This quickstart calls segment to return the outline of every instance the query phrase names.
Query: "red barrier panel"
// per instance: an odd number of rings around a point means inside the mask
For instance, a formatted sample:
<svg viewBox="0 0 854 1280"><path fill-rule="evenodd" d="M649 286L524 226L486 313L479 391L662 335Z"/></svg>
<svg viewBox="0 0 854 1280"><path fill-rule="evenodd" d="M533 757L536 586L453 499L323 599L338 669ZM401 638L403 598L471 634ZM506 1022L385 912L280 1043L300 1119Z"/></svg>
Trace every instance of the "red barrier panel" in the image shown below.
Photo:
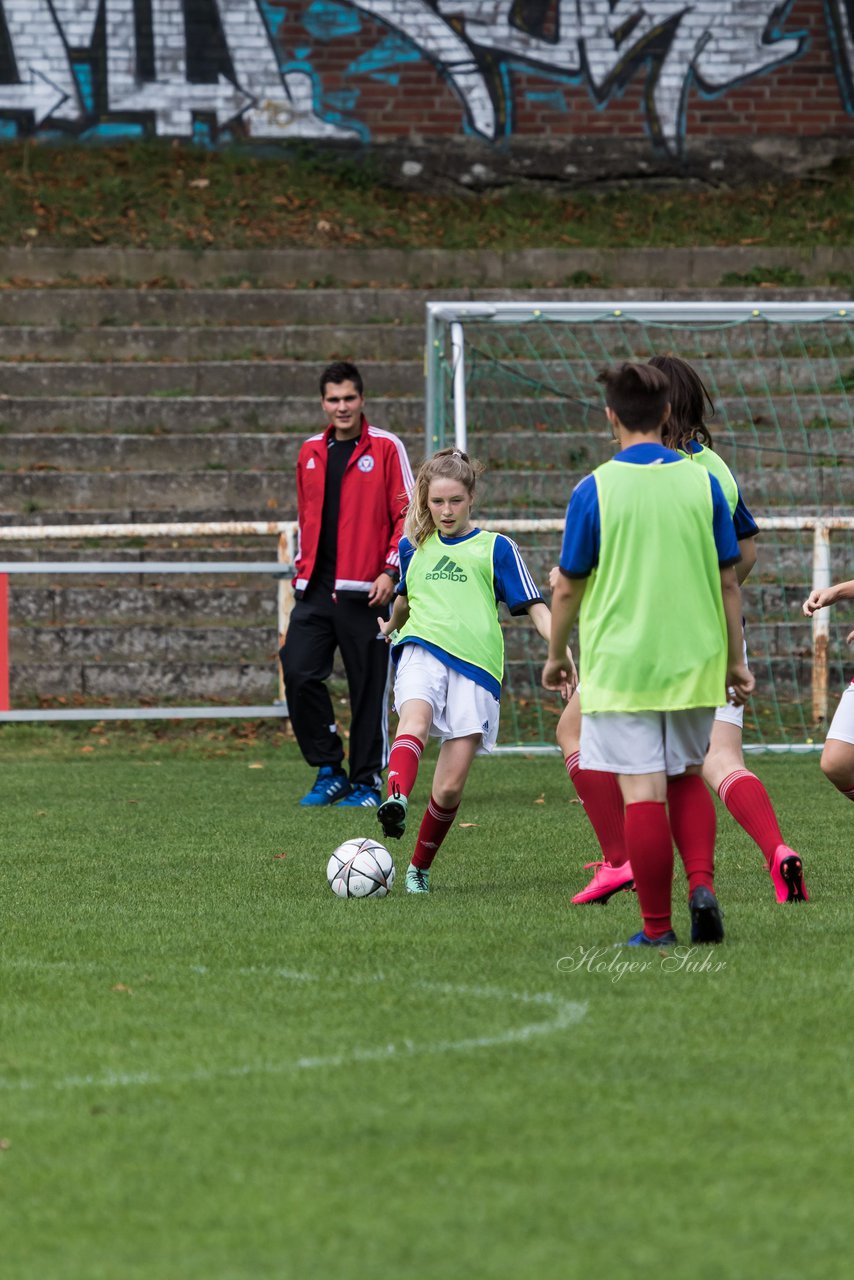
<svg viewBox="0 0 854 1280"><path fill-rule="evenodd" d="M9 640L8 617L8 574L0 574L0 711L10 710L9 695Z"/></svg>

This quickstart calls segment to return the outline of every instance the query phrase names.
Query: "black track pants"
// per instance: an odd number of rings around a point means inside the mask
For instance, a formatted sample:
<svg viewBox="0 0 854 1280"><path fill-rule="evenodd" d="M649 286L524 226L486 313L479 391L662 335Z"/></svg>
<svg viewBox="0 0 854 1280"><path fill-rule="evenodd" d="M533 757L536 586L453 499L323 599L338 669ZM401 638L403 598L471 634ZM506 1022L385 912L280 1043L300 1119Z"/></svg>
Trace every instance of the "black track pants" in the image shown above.
<svg viewBox="0 0 854 1280"><path fill-rule="evenodd" d="M295 603L284 644L280 652L290 719L303 756L310 766L342 765L345 750L336 729L333 706L325 683L331 675L336 648L340 650L348 682L351 711L349 750L349 773L351 782L379 786L388 757L388 698L390 665L388 644L379 635L378 618L388 616L387 609L372 609L363 600L334 600L329 592L309 590L307 597Z"/></svg>

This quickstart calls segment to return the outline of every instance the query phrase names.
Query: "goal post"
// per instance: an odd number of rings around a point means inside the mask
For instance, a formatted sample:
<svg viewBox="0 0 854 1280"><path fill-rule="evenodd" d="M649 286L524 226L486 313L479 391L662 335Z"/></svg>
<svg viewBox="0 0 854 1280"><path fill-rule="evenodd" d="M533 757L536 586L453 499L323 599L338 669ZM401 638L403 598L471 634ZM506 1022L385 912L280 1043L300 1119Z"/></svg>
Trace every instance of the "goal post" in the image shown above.
<svg viewBox="0 0 854 1280"><path fill-rule="evenodd" d="M747 640L758 689L745 718L745 741L751 748L807 749L820 744L846 674L845 621L821 613L809 624L799 606L812 587L854 573L854 302L660 302L434 302L426 304L426 445L428 453L455 441L487 466L478 503L484 524L515 535L542 588L557 557L566 503L576 482L614 452L596 376L607 365L673 352L692 363L708 388L717 412L708 420L715 446L733 470L760 529L758 564L744 588ZM507 670L503 700L502 744L544 746L553 744L559 705L538 687L543 645L529 629L516 622L506 624Z"/></svg>

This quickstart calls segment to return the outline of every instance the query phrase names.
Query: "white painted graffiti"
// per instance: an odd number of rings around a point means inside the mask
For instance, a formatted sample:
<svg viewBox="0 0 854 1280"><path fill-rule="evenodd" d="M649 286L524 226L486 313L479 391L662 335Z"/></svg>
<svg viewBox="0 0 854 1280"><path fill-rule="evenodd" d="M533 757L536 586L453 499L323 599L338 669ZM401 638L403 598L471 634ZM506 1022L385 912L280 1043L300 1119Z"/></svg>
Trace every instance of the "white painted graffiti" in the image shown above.
<svg viewBox="0 0 854 1280"><path fill-rule="evenodd" d="M678 153L684 136L686 103L693 87L711 97L797 57L806 48L806 33L781 30L793 0L524 0L312 0L305 25L328 22L324 39L345 38L359 29L359 13L379 21L397 50L387 64L425 58L450 83L462 102L470 129L487 140L513 131L514 90L504 68L541 73L566 85L584 83L600 106L635 78L644 79L644 119L653 138L667 150ZM39 0L0 0L0 36L3 28L15 75L0 77L0 115L28 115L34 126L86 127L95 113L81 77L82 53L100 39L105 47L97 72L105 78L97 110L100 120L145 118L160 136L191 137L199 117L211 117L220 131L239 123L242 133L258 138L364 138L370 122L344 119L348 112L322 103L321 86L305 51L287 58L272 29L285 18L285 5L264 0L204 0L225 47L223 69L203 81L189 73L188 12L193 0ZM844 85L854 69L852 0L827 0L828 23ZM142 9L147 28L145 51L139 48ZM359 95L355 90L348 103L351 117Z"/></svg>
<svg viewBox="0 0 854 1280"><path fill-rule="evenodd" d="M436 0L436 8L426 0L351 0L359 8L394 26L441 64L465 102L472 127L489 138L496 136L495 97L485 76L471 60L471 50L490 50L531 66L585 80L601 103L644 64L648 67L647 114L651 134L672 151L679 147L686 97L693 81L706 93L716 93L795 57L802 51L805 36L778 36L775 25L791 5L772 0L633 0L557 0L556 21L546 36L528 19L528 30L520 24L518 0ZM457 19L465 32L465 41L444 20ZM555 8L547 3L539 6L540 19Z"/></svg>
<svg viewBox="0 0 854 1280"><path fill-rule="evenodd" d="M152 115L158 135L190 137L195 113L214 116L220 129L240 119L249 134L266 138L293 137L352 137L352 131L324 120L314 111L312 79L305 71L282 72L267 26L255 0L214 0L234 75L232 80L221 74L215 83L190 83L187 73L187 36L184 0L149 0L155 76L144 81L139 73L135 0L3 0L0 5L20 82L0 85L0 112L32 112L36 125L51 120L82 123L87 115L69 56L69 48L89 48L102 10L105 16L107 115L125 116L139 114Z"/></svg>

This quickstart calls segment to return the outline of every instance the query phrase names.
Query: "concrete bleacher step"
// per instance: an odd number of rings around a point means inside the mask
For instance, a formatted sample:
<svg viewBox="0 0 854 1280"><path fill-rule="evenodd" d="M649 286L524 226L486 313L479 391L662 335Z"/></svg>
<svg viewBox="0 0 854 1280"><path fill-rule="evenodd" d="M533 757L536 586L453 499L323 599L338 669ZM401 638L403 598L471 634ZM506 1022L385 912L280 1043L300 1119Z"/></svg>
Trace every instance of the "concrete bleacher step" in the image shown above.
<svg viewBox="0 0 854 1280"><path fill-rule="evenodd" d="M317 405L317 364L305 360L240 358L231 360L93 361L14 361L2 365L4 394L9 398L75 396L108 397L171 396L210 398L245 395L249 388L254 396L311 397ZM767 358L760 363L710 360L704 368L718 398L729 400L750 395L746 410L762 411L766 403L796 390L814 395L844 395L838 362L826 359L804 360ZM600 397L591 379L590 362L572 359L538 361L518 359L511 366L499 365L471 389L471 405L494 400L497 394L516 402L586 394L597 403ZM367 388L381 388L385 399L402 396L423 397L425 368L416 348L403 359L360 360L359 367Z"/></svg>
<svg viewBox="0 0 854 1280"><path fill-rule="evenodd" d="M30 471L20 474L0 473L0 506L7 515L35 510L57 512L137 510L170 515L180 509L191 520L194 512L217 510L222 513L254 511L262 518L293 519L296 513L296 497L291 477L283 477L280 472L211 471L36 472Z"/></svg>
<svg viewBox="0 0 854 1280"><path fill-rule="evenodd" d="M629 302L755 301L758 291L743 287L706 289L652 288L525 288L438 287L427 289L406 287L270 288L177 288L103 286L5 287L0 290L0 325L66 327L75 328L126 325L234 326L273 325L366 325L404 321L423 325L427 301L528 302L534 307L544 302L601 303L603 312ZM843 288L762 288L759 307L770 301L826 301L828 318L833 319L835 302L849 301L850 290Z"/></svg>
<svg viewBox="0 0 854 1280"><path fill-rule="evenodd" d="M87 328L0 325L0 363L15 360L52 361L189 361L296 360L311 361L315 384L321 363L342 359L358 361L412 359L424 347L424 323L421 317L417 322L301 325L291 324L246 325L223 327L197 325L188 327L141 325Z"/></svg>
<svg viewBox="0 0 854 1280"><path fill-rule="evenodd" d="M10 632L11 660L44 663L95 664L102 668L133 663L185 664L198 659L228 668L269 663L275 671L279 641L274 618L269 625L231 626L225 624L187 626L147 623L121 629L107 626L43 626L13 627ZM796 651L809 628L797 620L763 624L764 653L772 658L784 657ZM529 661L539 668L544 660L543 643L526 628L509 627L505 637L507 662L521 665Z"/></svg>
<svg viewBox="0 0 854 1280"><path fill-rule="evenodd" d="M242 583L197 575L191 585L151 584L147 586L131 585L127 579L120 594L105 580L99 584L79 586L38 585L22 584L17 574L10 596L10 619L15 627L66 627L71 623L82 626L150 625L160 623L185 627L215 623L245 626L276 625L276 590L272 580L244 579Z"/></svg>
<svg viewBox="0 0 854 1280"><path fill-rule="evenodd" d="M31 471L0 474L0 519L43 512L149 512L154 519L167 513L169 518L214 519L201 511L240 512L243 520L251 510L283 520L296 519L296 497L291 474L280 471L225 471L149 471L81 472ZM482 502L493 514L520 515L533 506L540 513L563 514L571 491L587 472L587 466L548 471L493 470L483 482ZM794 504L824 507L849 506L854 478L854 466L794 470L783 468L763 472L760 496L766 509ZM745 493L750 499L754 485L744 484Z"/></svg>
<svg viewBox="0 0 854 1280"><path fill-rule="evenodd" d="M210 324L185 326L126 323L83 328L71 323L37 326L0 321L0 362L23 361L54 362L69 361L231 361L268 359L310 361L313 367L338 358L362 362L415 359L424 354L425 328L423 309L393 321L370 319L355 323L271 323L248 325L223 325L214 312ZM790 360L803 361L803 336L782 324L771 331L740 330L708 331L697 344L707 358L719 360L758 356L781 363ZM640 340L631 346L620 331L578 323L563 338L567 359L592 351L595 359L644 357ZM854 340L846 332L834 340L830 335L813 354L818 358L847 368L854 357ZM685 332L658 325L655 332L657 346L666 350L684 344ZM550 334L551 358L555 361L555 335ZM520 343L520 354L525 355L525 345ZM529 329L526 342L533 338Z"/></svg>
<svg viewBox="0 0 854 1280"><path fill-rule="evenodd" d="M178 391L162 395L70 396L0 396L0 432L146 432L291 431L304 434L320 429L318 395L260 395L196 396ZM771 424L783 430L830 426L851 426L851 401L846 393L826 393L762 398L756 402L721 397L717 403L722 420ZM568 394L560 397L502 397L502 425L504 429L538 426L544 430L567 430L585 423L588 414L601 415L598 401ZM366 409L374 425L403 434L424 431L425 411L423 396L371 396ZM469 432L494 430L494 402L486 396L473 396L469 406Z"/></svg>
<svg viewBox="0 0 854 1280"><path fill-rule="evenodd" d="M304 361L239 359L230 361L154 362L9 362L2 367L4 394L10 398L73 397L108 397L173 396L202 398L254 396L288 398L295 396L312 398L317 416L319 398L317 364ZM382 386L386 397L424 394L423 364L416 359L396 361L362 361L360 365L367 386Z"/></svg>
<svg viewBox="0 0 854 1280"><path fill-rule="evenodd" d="M225 469L237 471L282 470L292 474L304 437L303 432L221 432L212 433L4 433L0 438L3 464L5 471L131 471ZM602 429L578 427L562 431L523 430L483 432L473 425L472 449L489 470L557 470L572 465L594 466L613 454L613 439L601 414ZM803 428L778 429L773 423L763 422L751 427L743 423L736 429L717 428L717 437L728 458L739 458L752 469L790 467L793 458L809 444L809 456L847 460L847 431L837 428L813 429L806 438ZM401 436L412 460L421 456L426 445L422 432L407 432Z"/></svg>
<svg viewBox="0 0 854 1280"><path fill-rule="evenodd" d="M431 446L424 433L424 321L426 300L600 301L603 312L631 299L675 299L661 290L491 289L62 288L0 288L0 523L27 525L242 519L291 519L296 515L293 468L301 440L321 427L317 375L328 360L351 357L365 373L370 421L403 435L415 465ZM6 545L6 559L138 560L140 571L119 581L108 574L67 577L11 576L13 696L115 701L268 701L277 695L276 580L245 575L151 575L145 565L152 560L275 560L276 538L93 542ZM845 327L829 325L805 362L803 337L794 326L711 326L694 340L711 362L715 396L722 401L717 436L756 512L849 510L854 467L848 387L854 382L854 345ZM533 324L522 339L501 335L524 381L494 372L471 390L468 445L488 466L479 497L484 523L499 515L562 517L574 481L612 452L590 368L614 359L645 355L650 331L579 323L561 337L566 358L551 359L547 327ZM745 607L766 652L764 674L773 669L791 692L808 679L809 624L796 615L811 574L812 537L805 534L766 535L758 577L745 592ZM542 646L529 627L508 630L508 656L519 696L536 697ZM543 585L559 546L559 534L517 539ZM658 347L680 350L685 330L672 324L654 329ZM524 375L550 378L558 394L544 395L526 387ZM809 295L815 291L763 290L763 299ZM834 541L834 565L849 543L841 537ZM528 343L541 341L542 359L532 359ZM797 404L787 392L793 384L803 388Z"/></svg>
<svg viewBox="0 0 854 1280"><path fill-rule="evenodd" d="M25 580L16 574L10 598L10 619L17 628L78 626L95 627L167 624L181 627L230 624L247 628L276 623L276 592L273 580L258 578L224 581L221 576L201 574L182 579L182 586L173 581L151 582L151 576L140 575L139 585L126 579L119 596L107 578L80 585L76 574L71 586L45 585L45 578ZM744 590L745 607L755 625L797 618L809 579L809 552L805 548L798 565L802 579L788 584L749 582ZM536 580L544 584L550 557L544 551L526 557Z"/></svg>
<svg viewBox="0 0 854 1280"><path fill-rule="evenodd" d="M182 662L137 661L109 662L60 660L52 662L31 661L26 657L12 663L10 683L13 701L20 706L35 697L69 703L79 699L90 704L176 702L208 704L218 702L271 704L278 695L278 680L275 660L214 662L199 654ZM758 679L768 688L773 677L778 699L803 699L810 689L811 659L807 655L766 658L754 664ZM542 696L539 680L543 654L537 654L537 661L509 661L506 699L524 697L536 703ZM338 690L342 689L338 671Z"/></svg>
<svg viewBox="0 0 854 1280"><path fill-rule="evenodd" d="M96 705L99 700L120 705L163 704L178 702L203 705L214 703L272 704L279 692L274 661L214 663L199 654L182 663L144 662L104 663L32 662L25 658L11 663L10 691L14 704L23 705L35 697L70 702L77 698Z"/></svg>

